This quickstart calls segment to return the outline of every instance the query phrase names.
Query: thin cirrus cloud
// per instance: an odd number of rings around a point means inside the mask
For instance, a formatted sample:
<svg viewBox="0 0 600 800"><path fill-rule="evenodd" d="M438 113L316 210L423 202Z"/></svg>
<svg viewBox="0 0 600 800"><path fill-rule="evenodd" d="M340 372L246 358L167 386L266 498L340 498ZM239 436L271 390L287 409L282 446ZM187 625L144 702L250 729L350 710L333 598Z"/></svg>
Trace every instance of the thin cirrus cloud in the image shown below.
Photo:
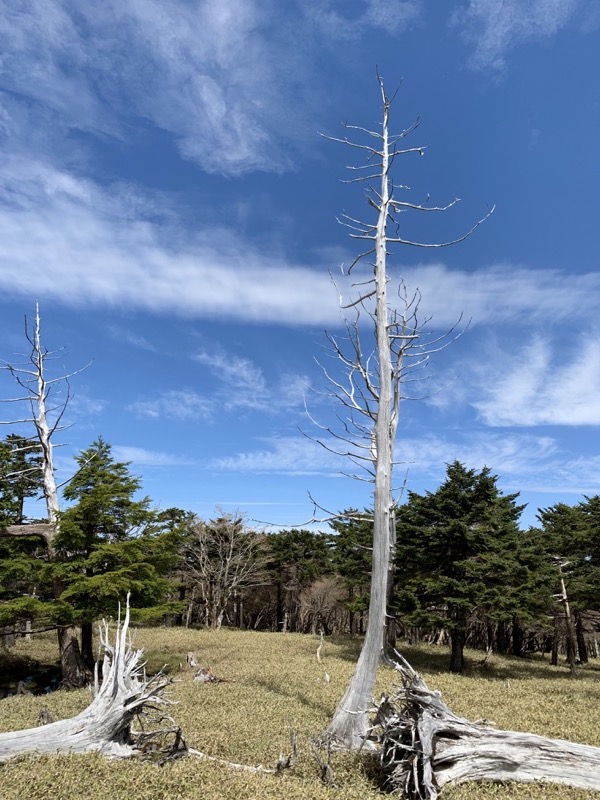
<svg viewBox="0 0 600 800"><path fill-rule="evenodd" d="M286 374L281 375L273 386L269 386L262 370L250 359L226 352L221 347L212 351L202 350L192 356L193 360L209 369L213 377L218 383L214 398L219 407L227 411L238 409L245 409L270 413L274 413L303 407L304 398L310 387L309 379L304 375Z"/></svg>
<svg viewBox="0 0 600 800"><path fill-rule="evenodd" d="M154 398L138 400L127 407L128 410L140 416L152 419L160 419L164 417L181 421L186 421L200 419L209 419L214 411L214 404L212 400L201 395L190 389L169 390Z"/></svg>
<svg viewBox="0 0 600 800"><path fill-rule="evenodd" d="M328 272L329 263L317 267L294 263L279 254L269 254L230 230L211 228L193 234L176 224L166 200L137 192L114 191L45 164L14 158L6 160L0 195L0 289L5 296L30 297L32 285L40 299L84 308L111 307L170 313L199 318L215 318L278 324L335 326L340 323L340 313ZM569 319L576 313L579 319L594 318L600 297L600 275L596 273L569 275L550 269L531 270L522 265L504 264L483 268L474 273L450 269L441 263L408 266L404 271L408 287L420 287L423 311L432 316L436 327L452 326L462 313L476 325L518 321L526 324Z"/></svg>
<svg viewBox="0 0 600 800"><path fill-rule="evenodd" d="M74 306L128 308L196 316L272 322L289 319L297 323L320 323L333 317L337 307L327 272L287 263L240 239L234 232L212 228L195 235L165 220L151 221L154 203L139 196L122 199L119 193L101 190L93 183L43 165L37 169L23 160L13 161L6 183L0 186L0 200L4 201L0 216L0 287L5 294L29 297L34 284L37 296Z"/></svg>
<svg viewBox="0 0 600 800"><path fill-rule="evenodd" d="M514 46L525 41L544 39L553 36L575 19L581 10L589 11L588 0L502 0L470 0L467 4L455 10L451 17L451 26L460 30L465 40L475 46L470 61L472 67L479 69L503 69L506 65L506 54Z"/></svg>
<svg viewBox="0 0 600 800"><path fill-rule="evenodd" d="M423 481L428 487L432 480L438 482L444 479L445 465L457 460L471 468L479 470L487 466L502 477L502 483L508 489L541 493L592 494L598 492L598 473L600 469L600 457L585 458L569 455L552 436L523 433L502 434L478 431L453 440L433 434L417 439L400 437L396 451L397 464L396 473L400 482L406 475L407 487L420 492ZM348 460L329 452L309 438L280 436L263 439L258 448L215 459L209 465L210 469L226 472L261 474L273 473L298 476L341 477L350 470Z"/></svg>
<svg viewBox="0 0 600 800"><path fill-rule="evenodd" d="M128 329L118 325L111 324L108 328L109 335L120 343L132 346L137 349L145 350L149 352L157 352L158 348L150 341L145 337L138 334Z"/></svg>
<svg viewBox="0 0 600 800"><path fill-rule="evenodd" d="M215 459L211 463L211 468L219 470L247 473L273 473L292 475L318 475L330 477L337 477L346 464L344 459L326 450L315 441L305 437L276 436L263 439L260 449L240 453Z"/></svg>
<svg viewBox="0 0 600 800"><path fill-rule="evenodd" d="M334 0L309 0L305 7L305 12L314 22L317 28L333 40L350 41L358 39L369 27L390 35L398 35L423 18L423 0L366 0L363 10L356 16L348 16L347 11L347 4Z"/></svg>
<svg viewBox="0 0 600 800"><path fill-rule="evenodd" d="M487 466L502 478L502 484L510 491L517 490L541 493L592 494L597 491L600 458L587 459L573 456L563 449L553 437L528 433L499 434L482 430L453 439L431 433L419 439L400 437L396 450L397 467L396 474L400 484L405 478L407 488L418 491L444 479L445 465L457 460L469 468L480 470ZM354 469L347 459L335 455L308 438L279 436L262 439L257 448L215 459L208 466L215 471L255 474L282 474L296 476L342 477ZM355 485L360 493L367 490L368 485L361 482Z"/></svg>
<svg viewBox="0 0 600 800"><path fill-rule="evenodd" d="M193 463L188 459L168 453L136 447L120 445L113 446L113 453L116 459L120 461L130 462L135 466L158 467L188 466Z"/></svg>
<svg viewBox="0 0 600 800"><path fill-rule="evenodd" d="M75 129L122 138L131 119L142 118L172 134L181 155L199 163L207 172L238 174L257 169L277 171L290 167L290 144L299 140L309 121L295 110L300 98L305 111L312 104L307 71L297 47L298 25L291 25L273 0L200 0L194 3L183 0L109 0L100 4L67 0L40 0L36 3L5 0L0 11L0 31L3 43L3 71L5 84L17 96L22 95L34 103L33 114L49 112L57 129ZM24 106L13 100L7 113L18 117Z"/></svg>
<svg viewBox="0 0 600 800"><path fill-rule="evenodd" d="M600 425L600 338L596 332L574 335L567 343L567 353L559 356L546 339L538 336L515 352L495 354L493 368L482 368L475 372L480 398L472 403L486 425L494 426L537 426L541 425L584 426Z"/></svg>

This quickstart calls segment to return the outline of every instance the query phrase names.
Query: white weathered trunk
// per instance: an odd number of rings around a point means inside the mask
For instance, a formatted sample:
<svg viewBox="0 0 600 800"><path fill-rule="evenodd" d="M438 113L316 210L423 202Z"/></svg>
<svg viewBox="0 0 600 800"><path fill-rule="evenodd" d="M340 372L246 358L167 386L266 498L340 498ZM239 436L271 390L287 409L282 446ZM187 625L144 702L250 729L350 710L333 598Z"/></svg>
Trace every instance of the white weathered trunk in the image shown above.
<svg viewBox="0 0 600 800"><path fill-rule="evenodd" d="M393 371L389 330L389 312L387 294L387 249L386 228L389 212L389 175L388 122L389 104L384 94L384 113L382 129L382 143L381 192L375 241L375 281L376 303L375 317L377 346L378 380L373 443L371 449L374 472L373 546L368 625L364 643L351 681L323 737L339 746L349 749L371 748L366 738L370 726L369 715L377 669L384 654L388 592L387 588L390 563L390 541L393 512L392 475L396 417L392 408L393 386Z"/></svg>
<svg viewBox="0 0 600 800"><path fill-rule="evenodd" d="M51 440L52 434L47 418L46 399L48 392L48 386L45 379L44 362L45 355L41 342L39 307L36 303L36 311L33 343L34 347L33 353L35 361L37 388L35 395L35 408L32 401L32 409L34 417L34 422L42 450L42 464L44 495L45 496L49 523L55 526L58 521L59 506L53 459L53 445Z"/></svg>
<svg viewBox="0 0 600 800"><path fill-rule="evenodd" d="M423 800L436 800L439 790L449 784L484 780L498 782L510 781L555 783L578 788L600 790L600 748L520 732L497 730L489 723L473 723L454 714L444 703L439 692L432 692L406 661L396 666L402 677L403 688L396 697L382 702L378 714L382 750L381 757L387 788L403 791L408 797Z"/></svg>
<svg viewBox="0 0 600 800"><path fill-rule="evenodd" d="M83 711L75 717L35 728L0 734L0 763L18 755L36 754L101 752L111 757L129 757L139 752L132 737L131 727L135 716L141 714L145 707L168 702L161 695L169 681L161 677L145 680L143 667L140 663L142 651L133 649L128 639L129 611L128 606L123 624L118 623L114 646L109 644L107 625L101 633L101 639L104 650L103 679L100 687L96 679L96 692L92 703Z"/></svg>

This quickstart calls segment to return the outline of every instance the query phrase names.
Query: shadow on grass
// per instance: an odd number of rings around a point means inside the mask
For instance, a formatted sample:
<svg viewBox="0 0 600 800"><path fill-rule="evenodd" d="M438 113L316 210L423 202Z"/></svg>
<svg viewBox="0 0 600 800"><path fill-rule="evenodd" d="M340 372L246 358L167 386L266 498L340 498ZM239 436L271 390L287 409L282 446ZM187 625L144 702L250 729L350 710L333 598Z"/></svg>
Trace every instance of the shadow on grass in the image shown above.
<svg viewBox="0 0 600 800"><path fill-rule="evenodd" d="M462 677L482 678L536 680L563 680L570 677L569 666L562 660L556 668L550 665L549 656L544 657L540 654L531 654L521 657L506 655L492 654L489 660L485 660L485 654L481 651L467 650L465 654L465 667ZM449 672L450 651L447 647L417 646L402 644L398 648L401 653L417 671L436 674ZM578 667L575 678L585 678L600 677L600 662Z"/></svg>
<svg viewBox="0 0 600 800"><path fill-rule="evenodd" d="M486 661L484 651L469 650L465 651L465 669L461 676L474 678L529 679L561 680L570 677L570 671L563 658L555 668L550 665L548 655L530 654L520 657L493 653L490 659ZM448 646L412 645L398 641L397 649L417 671L430 674L443 674L449 672L450 650ZM363 641L363 637L331 636L325 640L336 647L336 657L355 663L358 658ZM578 666L575 678L593 678L600 677L600 662L592 661L586 665Z"/></svg>
<svg viewBox="0 0 600 800"><path fill-rule="evenodd" d="M19 692L37 695L42 695L55 690L58 686L61 676L60 666L56 663L42 663L29 657L12 653L10 651L0 653L0 698L14 695Z"/></svg>
<svg viewBox="0 0 600 800"><path fill-rule="evenodd" d="M331 707L308 696L301 691L296 691L284 687L274 680L252 676L243 682L247 685L258 687L281 697L296 701L303 706L308 707L327 716L331 715L332 711Z"/></svg>

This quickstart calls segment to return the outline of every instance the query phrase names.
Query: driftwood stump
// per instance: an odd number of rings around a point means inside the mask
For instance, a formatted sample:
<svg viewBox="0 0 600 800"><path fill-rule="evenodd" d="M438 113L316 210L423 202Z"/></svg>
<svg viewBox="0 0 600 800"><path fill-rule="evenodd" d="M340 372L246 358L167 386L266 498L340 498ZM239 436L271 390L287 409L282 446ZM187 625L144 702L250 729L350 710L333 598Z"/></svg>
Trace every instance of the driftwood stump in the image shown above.
<svg viewBox="0 0 600 800"><path fill-rule="evenodd" d="M160 674L148 680L141 662L142 650L134 650L128 633L129 621L129 602L127 605L124 621L118 621L114 645L110 645L108 624L104 623L100 631L101 644L104 650L103 677L100 683L96 664L94 697L90 705L75 717L46 724L40 727L0 734L0 763L21 754L82 753L96 751L112 757L130 757L151 751L171 754L185 748L179 729L169 717L159 713L153 727L152 716L170 701L163 697L163 691L170 681ZM173 742L166 748L157 742L168 734L173 736ZM137 732L132 729L136 718L142 723L143 730Z"/></svg>
<svg viewBox="0 0 600 800"><path fill-rule="evenodd" d="M443 701L440 693L433 691L402 657L396 667L402 679L402 688L392 698L383 698L378 710L373 735L381 747L381 764L384 772L386 788L403 793L412 800L436 800L440 789L448 784L475 781L490 781L547 782L600 791L600 748L524 733L494 729L493 723L473 723L454 714Z"/></svg>

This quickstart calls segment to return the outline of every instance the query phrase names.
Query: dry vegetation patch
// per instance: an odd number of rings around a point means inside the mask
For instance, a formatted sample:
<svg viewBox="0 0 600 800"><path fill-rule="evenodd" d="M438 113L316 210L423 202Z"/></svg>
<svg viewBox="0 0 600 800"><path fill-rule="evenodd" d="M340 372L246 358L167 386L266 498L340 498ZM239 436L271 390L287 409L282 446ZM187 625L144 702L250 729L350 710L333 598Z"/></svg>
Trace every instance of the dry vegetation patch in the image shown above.
<svg viewBox="0 0 600 800"><path fill-rule="evenodd" d="M310 744L311 736L325 728L350 677L358 649L356 639L325 639L321 664L316 659L318 637L224 630L214 631L154 628L136 630L136 645L147 649L152 670L166 663L176 681L169 694L177 704L172 710L190 746L209 754L249 764L274 766L281 752L288 752L290 721L299 735L300 758L293 773L276 776L237 773L215 764L185 758L161 768L140 762L110 762L97 755L84 756L20 758L1 767L2 799L55 800L155 800L244 798L251 796L259 800L273 800L335 797L341 800L354 800L380 797L368 775L369 769L356 756L334 755L332 761L339 790L328 789L320 783ZM488 669L473 668L463 677L444 672L447 653L437 648L402 648L432 688L440 689L450 708L471 719L488 718L502 728L519 729L600 746L600 673L595 666L588 667L573 681L564 668L554 669L541 660L521 660L493 657ZM46 707L56 719L75 715L90 702L88 691L56 692L43 696L18 696L0 701L0 731L35 726L41 708ZM549 786L468 784L444 790L443 796L451 800L470 798L531 798L535 800L582 800L598 794ZM18 644L18 653L48 664L57 658L53 637L43 636ZM186 663L187 652L194 651L200 664L225 679L224 683L195 683ZM393 670L381 669L376 691L385 691L397 683ZM470 653L472 665L482 656Z"/></svg>

